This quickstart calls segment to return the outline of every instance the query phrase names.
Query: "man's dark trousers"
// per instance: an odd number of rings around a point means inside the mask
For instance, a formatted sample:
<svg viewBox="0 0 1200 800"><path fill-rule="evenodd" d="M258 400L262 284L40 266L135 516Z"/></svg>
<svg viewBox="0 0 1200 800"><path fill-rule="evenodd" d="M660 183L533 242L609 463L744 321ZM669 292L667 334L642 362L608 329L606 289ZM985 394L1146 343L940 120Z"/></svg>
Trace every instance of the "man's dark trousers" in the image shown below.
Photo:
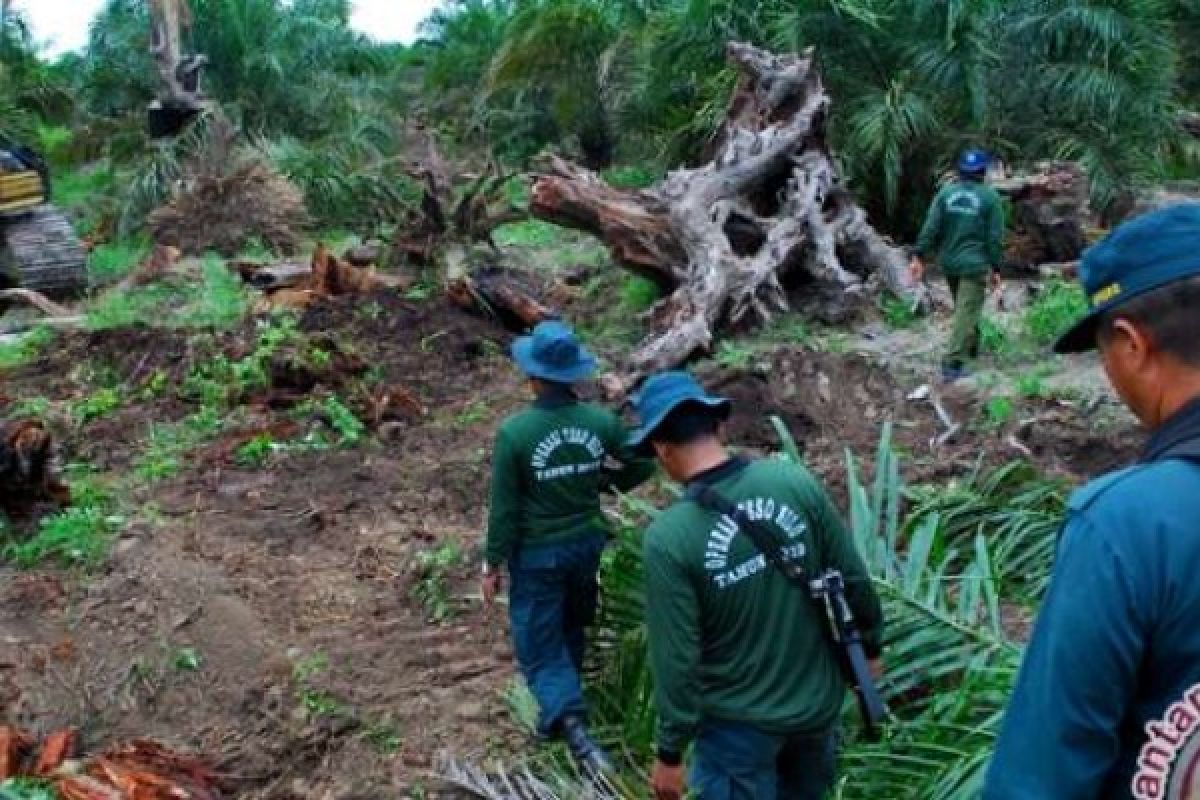
<svg viewBox="0 0 1200 800"><path fill-rule="evenodd" d="M510 619L517 660L526 682L539 704L539 733L544 736L554 735L564 715L586 713L580 677L585 652L586 629L594 620L598 594L597 575L605 538L599 534L564 543L521 548L510 561Z"/></svg>
<svg viewBox="0 0 1200 800"><path fill-rule="evenodd" d="M821 800L832 785L835 773L836 751L836 733L801 735L772 735L742 723L710 721L704 723L695 744L690 784L701 800Z"/></svg>

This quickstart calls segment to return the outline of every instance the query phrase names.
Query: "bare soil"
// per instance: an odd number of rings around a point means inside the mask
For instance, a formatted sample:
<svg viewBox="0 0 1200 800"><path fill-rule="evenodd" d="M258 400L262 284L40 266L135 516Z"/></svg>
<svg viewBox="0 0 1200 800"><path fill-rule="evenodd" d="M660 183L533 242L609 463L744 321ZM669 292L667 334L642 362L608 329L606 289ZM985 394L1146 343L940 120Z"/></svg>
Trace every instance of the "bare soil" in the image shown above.
<svg viewBox="0 0 1200 800"><path fill-rule="evenodd" d="M417 303L380 295L330 301L306 313L299 326L345 358L327 374L244 399L240 424L192 455L181 474L150 486L133 487L125 501L131 520L105 566L90 574L50 569L22 573L0 565L0 718L40 732L77 725L89 749L130 737L150 737L211 757L226 777L231 796L254 798L370 798L432 795L431 767L439 753L510 752L526 743L506 715L500 692L513 675L503 615L482 613L475 588L475 556L483 525L491 438L500 419L525 401L524 388L505 357L509 336L487 322L437 302ZM1102 412L1038 402L1023 406L999 429L983 424L982 400L968 392L945 400L966 428L946 446L930 447L941 427L928 403L906 400L916 381L895 374L872 356L783 348L749 370L703 370L704 381L736 402L729 438L750 450L771 451L779 444L767 416L783 418L810 463L844 503L846 448L870 463L884 420L891 420L910 480L937 480L1019 456L1023 446L1040 466L1078 481L1131 456L1139 436L1122 422L1106 423ZM196 409L171 392L148 396L136 390L159 371L176 387L206 350L183 332L136 329L66 338L39 363L3 376L6 402L40 395L59 402L85 396L97 371L109 370L130 388L119 410L83 425L58 425L64 461L87 461L114 478L127 477L152 422L176 422ZM229 455L249 432L322 423L291 416L299 397L336 386L369 419L372 392L362 386L366 369L376 385L408 393L402 411L372 418L373 436L356 448L276 454L260 469L239 468ZM413 590L423 575L416 557L452 541L466 557L447 574L448 618L440 621ZM217 335L216 348L233 356L252 348L257 327ZM188 667L184 653L195 653L199 669Z"/></svg>

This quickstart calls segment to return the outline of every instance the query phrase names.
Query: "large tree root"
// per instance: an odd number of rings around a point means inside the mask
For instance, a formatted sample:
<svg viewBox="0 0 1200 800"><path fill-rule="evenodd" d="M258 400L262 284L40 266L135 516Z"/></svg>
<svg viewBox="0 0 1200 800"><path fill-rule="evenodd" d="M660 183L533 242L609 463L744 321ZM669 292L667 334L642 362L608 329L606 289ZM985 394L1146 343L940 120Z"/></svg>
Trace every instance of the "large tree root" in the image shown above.
<svg viewBox="0 0 1200 800"><path fill-rule="evenodd" d="M597 174L557 158L549 158L534 187L530 211L537 217L592 233L605 240L619 265L656 280L667 296L650 311L651 332L627 360L622 374L608 383L626 388L650 372L679 365L698 351L710 350L716 330L746 319L764 321L789 307L785 284L800 276L859 293L869 279L907 297L915 291L907 279L905 254L875 231L842 183L826 143L825 128L830 102L814 64L812 50L800 55L775 55L746 44L731 43L727 55L742 75L722 128L714 138L712 161L700 167L676 171L650 190L628 191L611 188Z"/></svg>

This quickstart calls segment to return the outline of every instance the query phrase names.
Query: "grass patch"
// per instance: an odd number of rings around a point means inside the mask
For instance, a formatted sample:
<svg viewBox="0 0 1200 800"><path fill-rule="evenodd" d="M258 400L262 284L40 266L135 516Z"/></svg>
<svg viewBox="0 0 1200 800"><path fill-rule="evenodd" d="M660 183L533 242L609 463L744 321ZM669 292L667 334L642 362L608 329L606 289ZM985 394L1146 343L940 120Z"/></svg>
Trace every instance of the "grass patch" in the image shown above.
<svg viewBox="0 0 1200 800"><path fill-rule="evenodd" d="M87 268L90 283L95 286L109 285L125 277L136 266L144 260L149 250L149 244L142 240L128 240L117 242L102 244L93 249L88 257Z"/></svg>
<svg viewBox="0 0 1200 800"><path fill-rule="evenodd" d="M42 352L52 344L57 335L54 329L47 326L38 326L19 338L11 342L0 344L0 370L17 368L35 360L40 356Z"/></svg>
<svg viewBox="0 0 1200 800"><path fill-rule="evenodd" d="M1014 416L1016 409L1013 399L1002 396L997 396L989 399L984 406L985 422L986 426L991 429L999 429L1008 423Z"/></svg>
<svg viewBox="0 0 1200 800"><path fill-rule="evenodd" d="M236 448L234 455L235 462L240 466L255 469L264 466L279 445L270 434L263 433L254 437Z"/></svg>
<svg viewBox="0 0 1200 800"><path fill-rule="evenodd" d="M21 398L9 405L5 415L11 420L22 419L44 419L50 412L52 405L51 401L43 396Z"/></svg>
<svg viewBox="0 0 1200 800"><path fill-rule="evenodd" d="M181 321L186 326L228 328L235 326L244 318L251 305L249 293L240 277L225 267L223 260L218 256L209 254L201 262L202 281L198 292L181 314Z"/></svg>
<svg viewBox="0 0 1200 800"><path fill-rule="evenodd" d="M133 462L133 477L144 483L152 483L175 476L182 470L186 454L217 435L223 427L224 422L216 408L207 407L177 423L155 424L150 426L146 448Z"/></svg>
<svg viewBox="0 0 1200 800"><path fill-rule="evenodd" d="M650 187L663 178L663 172L660 168L644 165L627 165L609 168L602 173L603 178L610 186L620 189L644 189Z"/></svg>
<svg viewBox="0 0 1200 800"><path fill-rule="evenodd" d="M618 295L621 308L630 313L640 313L646 311L656 303L660 296L659 287L653 281L638 275L628 275L623 280L620 286Z"/></svg>
<svg viewBox="0 0 1200 800"><path fill-rule="evenodd" d="M718 347L714 359L717 364L724 368L740 370L749 367L756 353L753 348L726 340L721 342Z"/></svg>
<svg viewBox="0 0 1200 800"><path fill-rule="evenodd" d="M914 327L919 319L919 314L910 301L892 293L886 291L877 303L886 324L893 329L908 329Z"/></svg>
<svg viewBox="0 0 1200 800"><path fill-rule="evenodd" d="M22 541L13 541L11 535L0 528L0 537L10 540L0 552L5 560L25 569L30 569L48 563L66 567L91 567L101 563L106 556L112 540L124 524L124 519L115 513L116 500L112 493L95 481L94 474L77 471L75 480L69 481L73 499L73 505L54 515L44 518L33 536Z"/></svg>
<svg viewBox="0 0 1200 800"><path fill-rule="evenodd" d="M565 229L551 223L540 220L531 219L501 226L494 231L494 239L498 245L516 247L551 247L563 244L567 237Z"/></svg>
<svg viewBox="0 0 1200 800"><path fill-rule="evenodd" d="M1057 280L1047 284L1031 306L1026 310L1023 320L1026 332L1034 341L1043 346L1051 344L1064 333L1088 311L1088 304L1081 288L1074 282Z"/></svg>
<svg viewBox="0 0 1200 800"><path fill-rule="evenodd" d="M321 409L327 417L330 424L338 435L341 446L352 446L358 444L366 434L366 427L350 409L342 403L337 396L329 396L322 405Z"/></svg>
<svg viewBox="0 0 1200 800"><path fill-rule="evenodd" d="M464 563L465 556L459 544L453 540L449 540L432 549L419 552L414 560L417 578L411 589L411 596L423 605L431 621L442 622L452 617L456 611L451 593L449 580L451 572Z"/></svg>
<svg viewBox="0 0 1200 800"><path fill-rule="evenodd" d="M71 416L77 425L83 425L91 421L107 415L119 408L121 404L121 398L119 392L114 388L101 388L82 398L72 406Z"/></svg>
<svg viewBox="0 0 1200 800"><path fill-rule="evenodd" d="M250 309L251 303L249 294L239 277L227 269L219 256L209 255L201 261L201 282L181 287L171 287L159 284L120 292L107 292L99 296L86 311L87 326L93 331L136 326L186 328L230 328L240 323Z"/></svg>

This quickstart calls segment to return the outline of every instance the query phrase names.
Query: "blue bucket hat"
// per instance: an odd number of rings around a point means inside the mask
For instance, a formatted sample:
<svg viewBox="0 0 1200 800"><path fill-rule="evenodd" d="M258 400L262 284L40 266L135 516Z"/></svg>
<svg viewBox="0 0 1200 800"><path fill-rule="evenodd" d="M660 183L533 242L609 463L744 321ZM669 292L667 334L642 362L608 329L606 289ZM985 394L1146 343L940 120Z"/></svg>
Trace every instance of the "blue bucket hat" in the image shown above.
<svg viewBox="0 0 1200 800"><path fill-rule="evenodd" d="M514 359L521 370L531 377L553 382L569 384L587 379L597 371L597 359L583 345L570 327L555 319L537 324L531 335L518 338L513 344L511 350Z"/></svg>
<svg viewBox="0 0 1200 800"><path fill-rule="evenodd" d="M1136 218L1119 226L1105 239L1085 252L1079 268L1079 278L1090 307L1089 313L1060 338L1053 349L1059 353L1077 353L1095 349L1098 325L1104 315L1131 299L1176 281L1200 274L1200 203L1188 203L1171 207Z"/></svg>
<svg viewBox="0 0 1200 800"><path fill-rule="evenodd" d="M693 402L716 410L727 417L732 409L730 401L724 398L709 395L690 373L682 371L670 371L659 373L647 379L640 390L632 399L633 408L640 424L630 435L629 443L632 448L643 448L650 436L663 422L670 413L684 403Z"/></svg>
<svg viewBox="0 0 1200 800"><path fill-rule="evenodd" d="M985 172L988 168L990 161L988 154L984 151L976 148L971 148L963 152L960 156L957 163L957 168L960 173L967 174L977 174Z"/></svg>

